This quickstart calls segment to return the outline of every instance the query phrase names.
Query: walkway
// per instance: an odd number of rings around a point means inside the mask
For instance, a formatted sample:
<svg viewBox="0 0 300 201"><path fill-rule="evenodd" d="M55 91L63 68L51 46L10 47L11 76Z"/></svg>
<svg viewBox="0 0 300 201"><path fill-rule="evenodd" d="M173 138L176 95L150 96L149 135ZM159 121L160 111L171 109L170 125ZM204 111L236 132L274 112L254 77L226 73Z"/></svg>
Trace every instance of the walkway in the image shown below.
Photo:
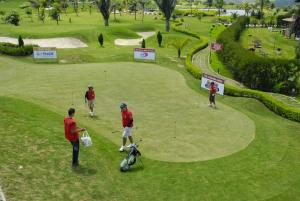
<svg viewBox="0 0 300 201"><path fill-rule="evenodd" d="M200 51L193 56L192 63L197 66L200 67L202 72L208 74L212 75L225 80L225 83L227 83L234 86L239 87L245 88L243 84L240 83L235 80L225 77L219 74L212 69L210 64L209 61L209 47L206 48ZM268 94L270 94L279 101L293 108L300 109L300 102L288 96L280 94L270 93Z"/></svg>
<svg viewBox="0 0 300 201"><path fill-rule="evenodd" d="M2 190L0 186L0 201L6 201L5 197L4 196L4 192L3 194Z"/></svg>

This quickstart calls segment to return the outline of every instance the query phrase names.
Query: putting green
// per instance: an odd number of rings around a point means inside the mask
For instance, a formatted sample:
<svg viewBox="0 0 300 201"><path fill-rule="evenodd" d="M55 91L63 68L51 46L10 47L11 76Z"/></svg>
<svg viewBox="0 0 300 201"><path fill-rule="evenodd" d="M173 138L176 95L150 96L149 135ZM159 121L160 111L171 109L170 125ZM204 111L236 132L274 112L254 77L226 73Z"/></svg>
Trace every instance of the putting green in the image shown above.
<svg viewBox="0 0 300 201"><path fill-rule="evenodd" d="M97 132L90 135L102 135L109 139L117 145L121 144L121 129L119 103L123 101L127 102L134 114L135 124L133 136L140 145L141 150L146 157L157 160L176 162L185 162L215 159L229 155L244 149L255 138L255 125L246 115L232 108L220 103L218 105L219 109L213 109L209 107L207 97L197 94L186 85L184 77L180 73L153 64L131 63L112 63L90 64L60 65L49 65L24 63L9 59L5 57L0 57L0 95L18 97L42 105L53 111L64 114L71 105L77 109L76 117L79 123L93 129ZM84 103L84 93L88 84L93 84L97 93L96 110L98 117L92 119L87 116L88 111ZM111 133L118 130L119 132Z"/></svg>

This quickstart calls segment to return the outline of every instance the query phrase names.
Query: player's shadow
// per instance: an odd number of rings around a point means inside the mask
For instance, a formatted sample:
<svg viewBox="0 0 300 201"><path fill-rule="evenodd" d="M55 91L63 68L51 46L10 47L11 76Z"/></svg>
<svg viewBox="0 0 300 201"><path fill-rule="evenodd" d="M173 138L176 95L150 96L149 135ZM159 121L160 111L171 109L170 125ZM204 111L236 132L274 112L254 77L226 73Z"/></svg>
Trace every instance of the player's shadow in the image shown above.
<svg viewBox="0 0 300 201"><path fill-rule="evenodd" d="M138 166L136 163L135 165L130 167L130 170L126 173L134 173L139 172L144 170L144 167L142 165L138 164Z"/></svg>
<svg viewBox="0 0 300 201"><path fill-rule="evenodd" d="M73 170L75 173L86 176L91 176L96 174L97 172L97 170L95 169L82 166L77 167L79 168L73 169Z"/></svg>

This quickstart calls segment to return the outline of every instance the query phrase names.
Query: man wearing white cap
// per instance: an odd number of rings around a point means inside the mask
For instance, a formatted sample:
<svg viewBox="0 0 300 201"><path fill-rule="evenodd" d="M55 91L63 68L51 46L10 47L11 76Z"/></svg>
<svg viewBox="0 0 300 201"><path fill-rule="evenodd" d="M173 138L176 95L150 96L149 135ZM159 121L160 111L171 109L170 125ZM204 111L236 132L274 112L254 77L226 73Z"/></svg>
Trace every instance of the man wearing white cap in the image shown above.
<svg viewBox="0 0 300 201"><path fill-rule="evenodd" d="M90 116L93 117L94 115L94 111L95 97L95 93L93 89L93 86L92 85L88 85L88 89L85 94L85 103L87 103L90 110Z"/></svg>

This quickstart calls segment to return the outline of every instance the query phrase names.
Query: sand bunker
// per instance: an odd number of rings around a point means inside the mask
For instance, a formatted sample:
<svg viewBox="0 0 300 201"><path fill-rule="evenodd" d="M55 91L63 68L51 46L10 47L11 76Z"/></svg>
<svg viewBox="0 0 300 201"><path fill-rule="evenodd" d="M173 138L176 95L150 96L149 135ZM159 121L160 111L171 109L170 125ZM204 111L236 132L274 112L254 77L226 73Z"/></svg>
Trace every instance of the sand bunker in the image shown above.
<svg viewBox="0 0 300 201"><path fill-rule="evenodd" d="M87 44L84 43L78 39L69 37L65 37L63 38L58 38L40 39L24 39L24 43L27 44L32 44L37 45L41 47L47 47L66 48L79 48L88 47ZM6 42L16 44L18 44L18 40L16 38L4 37L0 37L0 42Z"/></svg>
<svg viewBox="0 0 300 201"><path fill-rule="evenodd" d="M141 44L142 40L145 39L146 39L156 34L156 32L137 32L138 35L142 37L143 38L135 39L117 39L114 41L115 45L130 46L138 45Z"/></svg>

